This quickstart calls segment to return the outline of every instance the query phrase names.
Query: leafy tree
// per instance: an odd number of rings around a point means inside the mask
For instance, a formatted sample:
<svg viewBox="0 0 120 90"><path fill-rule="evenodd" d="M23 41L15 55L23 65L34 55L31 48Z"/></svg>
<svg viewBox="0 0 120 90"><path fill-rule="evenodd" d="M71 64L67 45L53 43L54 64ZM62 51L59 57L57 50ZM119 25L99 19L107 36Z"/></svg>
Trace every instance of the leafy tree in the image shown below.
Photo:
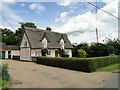
<svg viewBox="0 0 120 90"><path fill-rule="evenodd" d="M60 56L64 56L63 55L65 52L65 50L63 49L58 49L58 54L59 52Z"/></svg>
<svg viewBox="0 0 120 90"><path fill-rule="evenodd" d="M79 56L78 52L78 48L77 47L73 47L72 52L72 56L74 57L78 57Z"/></svg>
<svg viewBox="0 0 120 90"><path fill-rule="evenodd" d="M84 43L81 43L75 47L75 45L73 49L72 48L72 53L73 57L78 57L79 56L78 51L78 49L82 49L86 51L87 55L88 58L89 56L90 50L90 46L86 43L82 42Z"/></svg>
<svg viewBox="0 0 120 90"><path fill-rule="evenodd" d="M2 42L6 43L8 45L14 45L18 42L16 42L15 33L9 29L5 28L6 29L2 29Z"/></svg>
<svg viewBox="0 0 120 90"><path fill-rule="evenodd" d="M3 42L8 45L15 45L19 44L23 33L24 32L23 27L24 26L36 28L37 27L34 23L30 22L25 22L27 23L22 23L21 26L21 28L19 28L14 32L9 29L5 28L6 29L2 29L2 42Z"/></svg>
<svg viewBox="0 0 120 90"><path fill-rule="evenodd" d="M78 51L79 57L84 58L86 57L87 53L86 54L85 50L81 49L78 49Z"/></svg>
<svg viewBox="0 0 120 90"><path fill-rule="evenodd" d="M115 39L115 37L113 40L109 38L106 38L105 40L105 44L108 48L108 54L113 54L120 55L120 40L119 39Z"/></svg>
<svg viewBox="0 0 120 90"><path fill-rule="evenodd" d="M46 56L46 55L48 52L49 51L45 48L41 50L42 56Z"/></svg>
<svg viewBox="0 0 120 90"><path fill-rule="evenodd" d="M27 23L21 24L28 27L37 28L37 27L34 23L30 22L25 22ZM21 25L21 27L22 27L22 26Z"/></svg>

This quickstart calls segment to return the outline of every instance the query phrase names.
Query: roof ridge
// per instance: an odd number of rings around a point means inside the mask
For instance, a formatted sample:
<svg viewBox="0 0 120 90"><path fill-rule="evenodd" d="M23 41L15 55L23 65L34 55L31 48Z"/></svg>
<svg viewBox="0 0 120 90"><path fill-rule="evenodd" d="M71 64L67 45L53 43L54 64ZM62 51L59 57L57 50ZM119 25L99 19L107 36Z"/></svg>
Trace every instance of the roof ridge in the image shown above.
<svg viewBox="0 0 120 90"><path fill-rule="evenodd" d="M26 27L25 25L24 29L27 30L35 31L35 30L39 31L49 32L54 33L61 34L65 34L67 33L63 33L52 31L50 31L42 29L30 27ZM36 29L34 30L32 29Z"/></svg>

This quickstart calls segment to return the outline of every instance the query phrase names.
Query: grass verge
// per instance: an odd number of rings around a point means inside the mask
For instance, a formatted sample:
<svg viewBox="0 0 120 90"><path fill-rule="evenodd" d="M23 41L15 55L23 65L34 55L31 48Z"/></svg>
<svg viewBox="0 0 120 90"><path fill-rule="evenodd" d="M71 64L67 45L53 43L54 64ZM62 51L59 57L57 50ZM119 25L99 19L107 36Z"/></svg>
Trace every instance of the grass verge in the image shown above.
<svg viewBox="0 0 120 90"><path fill-rule="evenodd" d="M98 68L97 71L112 71L120 69L120 62L119 64L115 64L104 67Z"/></svg>

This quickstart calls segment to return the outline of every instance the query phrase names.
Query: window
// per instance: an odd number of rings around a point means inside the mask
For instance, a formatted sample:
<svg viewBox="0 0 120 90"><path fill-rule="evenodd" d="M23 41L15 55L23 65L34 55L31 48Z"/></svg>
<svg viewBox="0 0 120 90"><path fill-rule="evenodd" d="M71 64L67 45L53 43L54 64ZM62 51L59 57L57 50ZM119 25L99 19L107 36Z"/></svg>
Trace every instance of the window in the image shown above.
<svg viewBox="0 0 120 90"><path fill-rule="evenodd" d="M51 56L51 51L48 51L47 55L50 56Z"/></svg>
<svg viewBox="0 0 120 90"><path fill-rule="evenodd" d="M29 53L28 49L25 53L25 57L28 57L29 55Z"/></svg>
<svg viewBox="0 0 120 90"><path fill-rule="evenodd" d="M65 54L69 55L69 51L67 50L65 50Z"/></svg>
<svg viewBox="0 0 120 90"><path fill-rule="evenodd" d="M64 42L59 43L61 44L61 47L64 47Z"/></svg>
<svg viewBox="0 0 120 90"><path fill-rule="evenodd" d="M43 46L46 47L47 47L47 42L45 41L43 41Z"/></svg>
<svg viewBox="0 0 120 90"><path fill-rule="evenodd" d="M40 56L40 51L35 51L35 56Z"/></svg>
<svg viewBox="0 0 120 90"><path fill-rule="evenodd" d="M24 41L24 47L28 46L27 45L27 41Z"/></svg>

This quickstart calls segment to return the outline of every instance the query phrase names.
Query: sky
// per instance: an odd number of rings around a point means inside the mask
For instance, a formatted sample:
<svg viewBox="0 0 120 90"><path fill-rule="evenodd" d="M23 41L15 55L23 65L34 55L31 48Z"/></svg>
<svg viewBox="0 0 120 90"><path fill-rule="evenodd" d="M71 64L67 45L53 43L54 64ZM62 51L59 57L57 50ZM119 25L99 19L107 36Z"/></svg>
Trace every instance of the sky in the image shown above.
<svg viewBox="0 0 120 90"><path fill-rule="evenodd" d="M96 27L97 27L99 38L99 42L103 42L103 39L104 41L106 37L117 38L118 36L118 19L115 18L105 13L99 9L98 8L96 13L96 8L92 6L86 2L70 2L70 0L66 0L59 2L17 2L13 0L12 2L8 2L5 0L6 2L2 2L0 6L0 10L1 12L7 20L12 26L14 28L11 28L4 18L0 16L0 18L2 21L1 25L0 23L0 28L8 28L14 31L20 27L19 21L20 22L34 22L37 27L38 28L43 29L45 30L47 26L51 27L52 31L63 33L66 33L71 43L78 43L85 42L89 43L96 42L96 31L95 33ZM101 0L101 2L97 2L97 6L102 9L118 17L118 0ZM95 2L91 2L92 4L96 4ZM97 15L97 20L96 18ZM87 0L89 1L91 0Z"/></svg>

